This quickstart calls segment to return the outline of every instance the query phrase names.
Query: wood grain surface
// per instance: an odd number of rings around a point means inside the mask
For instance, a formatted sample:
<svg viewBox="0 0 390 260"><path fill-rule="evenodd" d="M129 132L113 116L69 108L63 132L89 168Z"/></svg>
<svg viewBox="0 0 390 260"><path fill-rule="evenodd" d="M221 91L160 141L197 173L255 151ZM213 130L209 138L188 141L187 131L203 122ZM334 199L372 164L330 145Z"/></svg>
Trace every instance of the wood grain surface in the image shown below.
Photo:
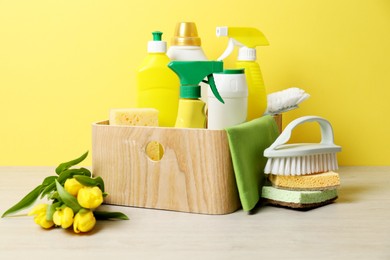
<svg viewBox="0 0 390 260"><path fill-rule="evenodd" d="M101 176L105 180L107 192L111 194L107 202L112 204L200 213L211 214L223 214L230 213L238 209L240 205L229 149L226 132L222 130L188 129L148 127L109 126L107 120L93 125L92 143L93 171L96 176ZM156 141L162 145L164 153L160 161L154 161L147 156L146 149L148 142Z"/></svg>

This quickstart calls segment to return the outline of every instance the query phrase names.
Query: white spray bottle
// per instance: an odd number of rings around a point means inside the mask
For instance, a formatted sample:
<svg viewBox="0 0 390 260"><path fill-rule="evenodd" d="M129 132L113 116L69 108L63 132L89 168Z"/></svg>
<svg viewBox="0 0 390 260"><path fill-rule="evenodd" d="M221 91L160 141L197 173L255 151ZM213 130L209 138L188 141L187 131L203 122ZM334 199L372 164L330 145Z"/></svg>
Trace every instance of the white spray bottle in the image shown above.
<svg viewBox="0 0 390 260"><path fill-rule="evenodd" d="M256 46L265 46L270 45L262 32L255 28L245 27L217 27L216 32L216 36L226 36L230 38L226 49L222 55L216 60L222 60L229 56L234 49L235 46L240 46L236 64L236 68L244 68L248 87L248 100L247 119L248 121L262 116L266 110L267 106L267 97L264 83L259 64L256 61Z"/></svg>

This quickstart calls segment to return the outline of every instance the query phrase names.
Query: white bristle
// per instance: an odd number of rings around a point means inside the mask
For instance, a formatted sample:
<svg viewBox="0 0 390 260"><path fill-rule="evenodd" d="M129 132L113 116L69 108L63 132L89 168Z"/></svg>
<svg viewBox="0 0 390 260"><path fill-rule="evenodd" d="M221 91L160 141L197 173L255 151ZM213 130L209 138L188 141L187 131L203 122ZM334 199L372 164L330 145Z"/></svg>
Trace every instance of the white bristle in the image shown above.
<svg viewBox="0 0 390 260"><path fill-rule="evenodd" d="M306 174L307 170L307 165L308 157L306 156L305 155L302 161L301 159L302 165L301 169L301 174L299 175L303 175Z"/></svg>
<svg viewBox="0 0 390 260"><path fill-rule="evenodd" d="M328 170L329 171L333 169L333 161L332 154L328 154L327 156Z"/></svg>
<svg viewBox="0 0 390 260"><path fill-rule="evenodd" d="M314 163L315 167L314 167L313 171L317 173L318 171L319 173L319 155L316 154L314 157L315 159L314 158Z"/></svg>
<svg viewBox="0 0 390 260"><path fill-rule="evenodd" d="M286 165L284 171L285 172L291 172L291 159L292 158L288 157L286 159Z"/></svg>
<svg viewBox="0 0 390 260"><path fill-rule="evenodd" d="M286 175L303 175L330 171L339 169L338 168L337 158L335 153L331 153L327 154L316 154L298 157L281 157L269 158L264 169L265 174Z"/></svg>
<svg viewBox="0 0 390 260"><path fill-rule="evenodd" d="M291 175L296 175L296 159L294 156L291 160L291 168L290 166L291 170Z"/></svg>
<svg viewBox="0 0 390 260"><path fill-rule="evenodd" d="M296 157L295 159L296 161L296 175L301 175L302 171L302 162L301 158Z"/></svg>
<svg viewBox="0 0 390 260"><path fill-rule="evenodd" d="M285 169L285 165L286 161L285 163L285 158L281 158L280 161L280 163L279 163L277 171L279 172L283 172L285 171L284 167Z"/></svg>
<svg viewBox="0 0 390 260"><path fill-rule="evenodd" d="M272 93L267 95L267 109L266 113L271 114L279 114L298 107L298 103L299 104L311 96L303 90L295 87L293 87L284 90Z"/></svg>

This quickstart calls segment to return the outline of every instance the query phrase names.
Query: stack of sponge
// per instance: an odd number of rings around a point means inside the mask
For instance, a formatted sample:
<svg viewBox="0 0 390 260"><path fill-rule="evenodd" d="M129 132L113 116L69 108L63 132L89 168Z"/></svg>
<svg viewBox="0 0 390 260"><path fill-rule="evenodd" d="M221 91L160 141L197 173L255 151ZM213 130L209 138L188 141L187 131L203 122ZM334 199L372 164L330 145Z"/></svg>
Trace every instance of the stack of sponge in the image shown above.
<svg viewBox="0 0 390 260"><path fill-rule="evenodd" d="M332 171L305 175L287 175L278 175L270 174L268 177L268 184L262 188L262 198L269 204L274 205L298 209L310 209L328 204L334 201L337 197L337 189L340 184L339 174Z"/></svg>

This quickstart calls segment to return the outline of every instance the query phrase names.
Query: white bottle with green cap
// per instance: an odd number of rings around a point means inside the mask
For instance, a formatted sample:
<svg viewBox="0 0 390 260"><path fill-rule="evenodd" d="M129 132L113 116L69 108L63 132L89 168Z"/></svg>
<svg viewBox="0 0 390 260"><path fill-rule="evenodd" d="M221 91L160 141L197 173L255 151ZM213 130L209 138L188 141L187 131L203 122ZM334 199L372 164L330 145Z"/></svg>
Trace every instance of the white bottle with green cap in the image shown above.
<svg viewBox="0 0 390 260"><path fill-rule="evenodd" d="M245 122L247 118L248 94L248 88L244 71L244 69L226 69L222 72L213 74L215 83L217 90L225 103L223 104L217 100L210 90L208 92L208 123L207 128L211 130L219 130Z"/></svg>
<svg viewBox="0 0 390 260"><path fill-rule="evenodd" d="M166 42L162 40L162 33L158 31L152 32L153 40L148 42L147 48L148 54L139 67L137 74L137 94L136 99L138 108L156 108L159 112L159 126L168 127L173 127L175 124L178 110L179 96L179 90L180 84L179 79L175 73L167 67L170 60L166 54Z"/></svg>

